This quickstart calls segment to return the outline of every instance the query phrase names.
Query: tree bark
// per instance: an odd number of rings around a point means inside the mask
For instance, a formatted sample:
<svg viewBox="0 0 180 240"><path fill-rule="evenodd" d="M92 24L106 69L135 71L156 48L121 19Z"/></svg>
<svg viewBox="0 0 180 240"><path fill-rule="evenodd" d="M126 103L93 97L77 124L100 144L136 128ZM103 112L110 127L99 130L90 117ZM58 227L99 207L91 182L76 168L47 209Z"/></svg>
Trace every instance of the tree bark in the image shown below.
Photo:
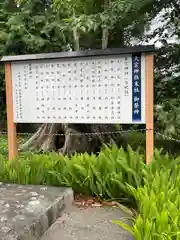
<svg viewBox="0 0 180 240"><path fill-rule="evenodd" d="M108 46L109 32L109 31L107 27L108 26L104 26L102 29L102 49L106 49ZM108 0L104 0L104 10L106 10L108 6L109 2Z"/></svg>
<svg viewBox="0 0 180 240"><path fill-rule="evenodd" d="M106 124L47 124L43 124L34 135L24 144L19 148L20 151L31 150L29 151L45 152L56 151L66 155L77 153L82 153L86 152L89 153L93 152L95 153L99 152L103 144L109 144L113 142L120 146L127 147L126 139L119 133L116 125Z"/></svg>

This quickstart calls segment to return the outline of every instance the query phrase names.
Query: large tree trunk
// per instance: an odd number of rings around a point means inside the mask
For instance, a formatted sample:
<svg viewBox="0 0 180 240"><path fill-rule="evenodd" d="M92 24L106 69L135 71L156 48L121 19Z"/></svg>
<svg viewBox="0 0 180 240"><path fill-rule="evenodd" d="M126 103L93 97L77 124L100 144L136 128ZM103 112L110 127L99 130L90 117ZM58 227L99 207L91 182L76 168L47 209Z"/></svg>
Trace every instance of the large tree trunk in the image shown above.
<svg viewBox="0 0 180 240"><path fill-rule="evenodd" d="M108 144L115 141L118 145L126 147L127 145L125 139L118 133L117 135L117 130L118 130L116 125L94 124L93 125L87 124L43 124L33 136L24 144L20 148L20 150L33 150L46 152L51 151L58 151L64 154L72 154L76 152L81 153L87 152L89 153L93 152L96 153L99 151L103 144ZM108 42L109 31L105 26L102 30L102 49L107 48ZM77 52L79 49L79 34L76 27L72 29L74 41L74 48ZM104 8L106 9L108 5L109 1L105 0L104 3Z"/></svg>
<svg viewBox="0 0 180 240"><path fill-rule="evenodd" d="M102 146L102 144L106 144L114 142L121 146L126 147L126 142L124 138L118 133L116 125L95 124L91 125L85 124L43 124L33 136L24 144L20 148L20 150L28 150L26 149L42 152L57 151L63 154L72 154L76 152L81 153L87 152L89 153L93 152L95 153L99 152L99 151Z"/></svg>

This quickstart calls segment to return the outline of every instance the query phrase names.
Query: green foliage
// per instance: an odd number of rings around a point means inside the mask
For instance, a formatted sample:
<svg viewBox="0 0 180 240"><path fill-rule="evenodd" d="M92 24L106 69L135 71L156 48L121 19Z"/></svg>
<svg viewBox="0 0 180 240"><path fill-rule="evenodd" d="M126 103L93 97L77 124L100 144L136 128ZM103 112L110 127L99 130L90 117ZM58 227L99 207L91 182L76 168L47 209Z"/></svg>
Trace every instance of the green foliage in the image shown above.
<svg viewBox="0 0 180 240"><path fill-rule="evenodd" d="M134 220L134 225L131 227L123 222L119 221L116 223L128 230L137 240L141 240L148 239L146 240L173 239L179 239L180 235L179 236L180 226L179 224L180 220L180 216L179 212L180 206L179 188L180 172L179 161L180 163L180 157L164 167L159 168L154 172L153 177L150 182L148 177L143 187L138 187L137 189L129 185L128 186L130 194L135 197L136 201L138 204L138 210L139 214Z"/></svg>
<svg viewBox="0 0 180 240"><path fill-rule="evenodd" d="M53 8L62 16L61 21L66 23L66 27L69 31L69 34L72 35L72 29L76 30L79 38L80 48L101 48L102 32L103 29L107 29L109 31L108 44L109 47L119 47L122 45L130 45L129 41L132 37L136 36L141 37L144 31L144 28L148 21L147 9L146 6L154 0L141 0L143 1L135 0L131 1L125 0L115 0L111 1L105 0L93 1L85 0L70 0L66 1L62 0L54 0ZM137 11L139 13L137 16Z"/></svg>
<svg viewBox="0 0 180 240"><path fill-rule="evenodd" d="M8 154L8 148L7 147L8 143L7 136L5 135L3 136L1 136L0 139L0 155L4 156L6 158Z"/></svg>
<svg viewBox="0 0 180 240"><path fill-rule="evenodd" d="M180 138L180 109L179 105L180 101L179 101L176 99L170 101L166 101L161 105L157 105L155 110L157 121L156 126L157 124L156 129L157 129L161 132L170 137L172 137L178 139Z"/></svg>
<svg viewBox="0 0 180 240"><path fill-rule="evenodd" d="M127 198L125 182L129 182L133 186L142 186L142 173L141 168L144 164L144 157L137 152L133 152L130 148L126 153L122 148L120 149L113 145L112 148L105 147L98 156L91 154L92 155L84 154L78 154L69 158L55 153L50 153L46 155L41 155L29 153L21 154L17 160L13 161L4 161L4 157L1 157L1 168L0 181L9 181L24 184L48 184L60 186L71 186L75 191L91 195L95 195L104 198Z"/></svg>
<svg viewBox="0 0 180 240"><path fill-rule="evenodd" d="M130 195L134 197L138 206L138 215L133 220L133 226L131 227L126 223L123 220L114 222L130 232L137 240L145 240L143 239L151 240L168 239L172 240L175 239L179 239L180 227L179 223L180 221L180 216L179 212L180 206L180 199L179 195L180 183L179 184L180 176L180 158L172 159L167 155L163 157L160 152L156 151L154 160L148 167L145 171L144 185L141 187L134 187L127 183L127 187Z"/></svg>
<svg viewBox="0 0 180 240"><path fill-rule="evenodd" d="M62 26L57 21L56 17L56 13L52 9L50 4L47 4L47 1L39 0L35 0L31 1L22 1L14 13L8 12L7 15L6 31L10 34L6 34L6 39L4 49L4 54L18 54L39 53L46 52L61 51L64 46L66 45L65 38L64 34L62 30Z"/></svg>
<svg viewBox="0 0 180 240"><path fill-rule="evenodd" d="M114 222L130 232L137 240L153 240L168 239L170 240L179 239L180 225L180 196L180 157L174 159L168 155L164 155L159 151L155 149L154 156L154 160L147 166L144 161L144 156L137 151L135 153L130 147L127 152L114 145L110 147L104 146L99 155L78 154L70 157L65 157L56 153L50 153L46 155L40 155L29 153L21 154L18 159L11 161L4 160L4 156L0 155L0 181L27 184L45 184L57 186L65 186L72 187L75 191L93 196L97 196L104 199L117 199L122 202L128 203L137 208L137 215L133 218L133 227L123 221L124 219Z"/></svg>

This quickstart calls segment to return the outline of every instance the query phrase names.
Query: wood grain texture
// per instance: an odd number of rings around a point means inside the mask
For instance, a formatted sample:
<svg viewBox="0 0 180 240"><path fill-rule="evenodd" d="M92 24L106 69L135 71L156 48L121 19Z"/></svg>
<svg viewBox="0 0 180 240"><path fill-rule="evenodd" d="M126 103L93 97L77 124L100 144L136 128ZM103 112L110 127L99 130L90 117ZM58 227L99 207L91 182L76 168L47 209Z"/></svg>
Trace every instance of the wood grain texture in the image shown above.
<svg viewBox="0 0 180 240"><path fill-rule="evenodd" d="M152 161L154 150L154 60L153 55L147 55L146 58L146 130L146 163L148 164Z"/></svg>
<svg viewBox="0 0 180 240"><path fill-rule="evenodd" d="M9 160L11 160L16 157L17 153L16 135L16 125L13 120L13 104L12 87L12 78L11 69L11 65L12 64L9 63L5 64L5 71L6 89L6 96L7 114L7 119L8 137L8 150Z"/></svg>

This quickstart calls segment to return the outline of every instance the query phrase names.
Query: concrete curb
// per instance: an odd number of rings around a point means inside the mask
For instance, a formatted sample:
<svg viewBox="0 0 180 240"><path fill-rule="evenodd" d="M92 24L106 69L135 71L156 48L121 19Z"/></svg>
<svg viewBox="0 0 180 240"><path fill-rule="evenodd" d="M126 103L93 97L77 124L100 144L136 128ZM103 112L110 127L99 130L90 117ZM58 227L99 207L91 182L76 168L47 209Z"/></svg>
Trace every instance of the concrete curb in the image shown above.
<svg viewBox="0 0 180 240"><path fill-rule="evenodd" d="M56 198L52 205L45 209L45 211L35 219L32 222L29 226L25 226L22 231L18 232L18 233L13 230L8 233L3 239L4 240L39 240L48 229L56 220L56 219L60 217L64 209L70 205L71 205L74 199L74 194L72 189L65 189L63 196Z"/></svg>

